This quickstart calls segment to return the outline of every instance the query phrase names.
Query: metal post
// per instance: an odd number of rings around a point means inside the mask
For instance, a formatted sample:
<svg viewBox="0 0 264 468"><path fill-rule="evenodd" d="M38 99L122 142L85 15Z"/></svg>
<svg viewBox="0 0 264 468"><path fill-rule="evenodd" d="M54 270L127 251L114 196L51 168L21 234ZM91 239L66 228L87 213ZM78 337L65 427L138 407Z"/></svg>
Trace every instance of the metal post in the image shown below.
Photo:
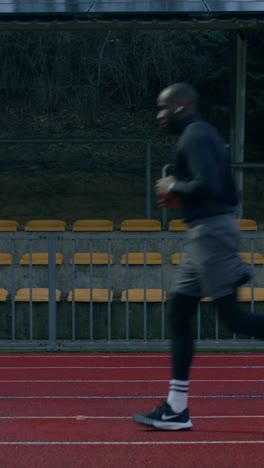
<svg viewBox="0 0 264 468"><path fill-rule="evenodd" d="M250 239L250 243L251 261L251 268L253 269L253 273L250 286L251 288L251 313L254 313L254 280L255 276L254 257L254 240L252 239Z"/></svg>
<svg viewBox="0 0 264 468"><path fill-rule="evenodd" d="M111 241L109 238L107 241L108 262L108 273L107 277L108 287L108 306L107 313L108 317L107 324L108 329L107 336L108 343L111 343L112 335L112 312L111 293Z"/></svg>
<svg viewBox="0 0 264 468"><path fill-rule="evenodd" d="M165 339L165 274L164 270L165 262L165 240L163 237L161 240L161 253L162 257L161 274L161 283L162 295L161 314L161 340L164 341Z"/></svg>
<svg viewBox="0 0 264 468"><path fill-rule="evenodd" d="M56 349L56 233L48 233L48 253L49 257L48 272L49 301L49 307L48 305L49 315L49 339L48 348L50 351Z"/></svg>
<svg viewBox="0 0 264 468"><path fill-rule="evenodd" d="M11 332L11 336L12 342L14 342L16 337L15 329L16 327L16 323L15 302L15 253L15 240L13 236L11 238L11 262L12 260L11 267L11 301L12 306L11 311L11 325L12 329Z"/></svg>
<svg viewBox="0 0 264 468"><path fill-rule="evenodd" d="M30 295L29 314L29 338L31 342L33 339L33 309L32 290L33 286L32 275L32 267L33 269L32 262L32 240L29 240L29 255L30 259L29 270L29 285Z"/></svg>
<svg viewBox="0 0 264 468"><path fill-rule="evenodd" d="M128 293L129 285L129 279L128 255L129 251L128 244L128 239L126 239L125 249L126 259L126 269L125 274L126 292L126 296L125 315L125 339L128 344L129 340L130 333L129 324L129 317L130 313L129 308L129 296L128 298L129 291Z"/></svg>
<svg viewBox="0 0 264 468"><path fill-rule="evenodd" d="M201 339L201 306L200 301L197 306L197 340L200 341Z"/></svg>
<svg viewBox="0 0 264 468"><path fill-rule="evenodd" d="M162 208L162 227L163 229L167 229L167 208ZM162 172L161 174L162 178L167 177L167 173L168 169L173 165L170 164L166 164L166 165L162 167Z"/></svg>
<svg viewBox="0 0 264 468"><path fill-rule="evenodd" d="M72 279L71 283L72 295L72 341L75 341L76 339L76 314L75 291L75 240L72 240Z"/></svg>
<svg viewBox="0 0 264 468"><path fill-rule="evenodd" d="M231 33L231 47L232 53L231 76L232 95L231 106L231 131L230 135L231 157L233 162L238 163L244 162L245 130L246 83L246 69L247 47L247 41L242 32L240 31L235 33ZM237 215L241 218L243 215L243 170L239 170L236 175L237 186L241 195L241 200Z"/></svg>
<svg viewBox="0 0 264 468"><path fill-rule="evenodd" d="M144 264L144 297L143 316L143 321L144 325L143 326L143 330L144 342L148 341L147 340L147 272L146 267L147 269L146 260L147 251L146 246L146 239L143 240Z"/></svg>
<svg viewBox="0 0 264 468"><path fill-rule="evenodd" d="M147 143L146 146L146 218L149 219L151 218L151 147L150 143Z"/></svg>
<svg viewBox="0 0 264 468"><path fill-rule="evenodd" d="M94 313L93 290L93 249L92 240L89 241L90 262L90 341L92 342L94 339Z"/></svg>

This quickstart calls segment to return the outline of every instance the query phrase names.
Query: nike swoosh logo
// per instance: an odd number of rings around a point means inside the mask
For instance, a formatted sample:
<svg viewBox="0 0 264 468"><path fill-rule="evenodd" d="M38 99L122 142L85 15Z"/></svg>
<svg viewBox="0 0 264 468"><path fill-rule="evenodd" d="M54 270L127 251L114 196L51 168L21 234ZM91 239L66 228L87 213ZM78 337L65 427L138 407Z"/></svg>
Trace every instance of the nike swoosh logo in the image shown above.
<svg viewBox="0 0 264 468"><path fill-rule="evenodd" d="M175 418L176 415L177 417L176 413L175 415L166 415L166 413L163 413L161 417L162 420L164 421L169 420Z"/></svg>

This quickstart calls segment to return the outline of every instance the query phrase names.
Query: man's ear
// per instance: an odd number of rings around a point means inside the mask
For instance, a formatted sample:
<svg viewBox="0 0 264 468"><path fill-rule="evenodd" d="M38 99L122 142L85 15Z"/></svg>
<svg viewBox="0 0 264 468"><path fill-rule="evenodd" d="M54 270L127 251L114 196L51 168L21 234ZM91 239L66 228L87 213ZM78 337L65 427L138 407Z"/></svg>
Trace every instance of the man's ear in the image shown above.
<svg viewBox="0 0 264 468"><path fill-rule="evenodd" d="M176 114L180 112L184 109L184 106L180 106L178 107L174 110L174 114Z"/></svg>

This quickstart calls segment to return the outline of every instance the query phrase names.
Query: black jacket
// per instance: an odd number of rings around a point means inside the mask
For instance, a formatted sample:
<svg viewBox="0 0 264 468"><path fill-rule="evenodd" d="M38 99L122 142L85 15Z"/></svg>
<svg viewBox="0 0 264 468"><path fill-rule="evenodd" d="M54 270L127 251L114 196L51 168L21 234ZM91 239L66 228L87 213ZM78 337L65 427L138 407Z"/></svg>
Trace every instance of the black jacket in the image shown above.
<svg viewBox="0 0 264 468"><path fill-rule="evenodd" d="M233 212L235 207L238 203L238 199L234 182L228 153L222 139L216 129L208 123L202 120L196 115L190 115L181 121L182 131L176 146L175 163L174 174L177 180L170 191L174 193L180 198L182 207L182 216L185 221L190 221L198 218L215 216L215 215Z"/></svg>

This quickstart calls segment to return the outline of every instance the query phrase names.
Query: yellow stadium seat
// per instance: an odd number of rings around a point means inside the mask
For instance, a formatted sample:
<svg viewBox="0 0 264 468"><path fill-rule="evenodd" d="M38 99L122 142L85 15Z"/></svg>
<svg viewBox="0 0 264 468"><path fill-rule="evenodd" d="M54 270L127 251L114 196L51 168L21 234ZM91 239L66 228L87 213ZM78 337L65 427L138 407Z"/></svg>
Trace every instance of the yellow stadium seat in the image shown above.
<svg viewBox="0 0 264 468"><path fill-rule="evenodd" d="M185 253L184 252L180 253L178 252L173 254L172 254L171 258L171 262L173 265L178 264L182 261L185 255Z"/></svg>
<svg viewBox="0 0 264 468"><path fill-rule="evenodd" d="M61 231L65 231L66 226L66 222L65 222L61 220L31 220L26 223L25 227L25 231L52 231L56 232Z"/></svg>
<svg viewBox="0 0 264 468"><path fill-rule="evenodd" d="M32 288L32 301L35 302L49 302L49 292L48 288ZM18 290L15 297L15 301L20 302L30 302L30 288L23 288ZM56 302L60 301L61 297L61 291L56 289Z"/></svg>
<svg viewBox="0 0 264 468"><path fill-rule="evenodd" d="M161 223L159 220L153 219L129 219L122 221L120 229L122 231L161 231Z"/></svg>
<svg viewBox="0 0 264 468"><path fill-rule="evenodd" d="M201 302L211 302L212 300L212 298L210 297L205 297L201 299Z"/></svg>
<svg viewBox="0 0 264 468"><path fill-rule="evenodd" d="M264 264L264 255L260 254L261 253L254 252L253 257L253 263L257 265L258 264ZM171 263L174 264L179 264L180 262L180 257L182 254L182 258L183 258L185 254L184 252L181 254L177 252L177 253L172 254L171 259ZM251 252L241 252L241 256L243 261L247 264L251 264Z"/></svg>
<svg viewBox="0 0 264 468"><path fill-rule="evenodd" d="M264 255L260 254L261 253L254 252L253 257L253 263L256 264L264 264ZM246 264L251 264L251 252L243 252L242 251L241 256L243 260Z"/></svg>
<svg viewBox="0 0 264 468"><path fill-rule="evenodd" d="M76 253L74 256L74 264L77 265L88 265L92 263L92 264L99 265L104 265L113 264L113 255L108 256L108 253L92 253L92 256L91 254L86 252L81 252L83 253ZM71 264L72 264L72 259L70 260Z"/></svg>
<svg viewBox="0 0 264 468"><path fill-rule="evenodd" d="M30 259L32 264L33 265L48 265L49 263L48 253L32 253L31 258L29 253L25 253L21 258L20 261L20 265L30 265ZM60 253L56 253L56 264L58 265L62 265L63 261L63 255Z"/></svg>
<svg viewBox="0 0 264 468"><path fill-rule="evenodd" d="M126 302L128 297L128 302L144 302L144 289L130 289L122 291L121 298L121 302ZM149 288L147 289L146 290L146 302L162 302L162 296L164 301L166 301L166 292L164 292L160 289L153 289Z"/></svg>
<svg viewBox="0 0 264 468"><path fill-rule="evenodd" d="M91 289L87 288L76 288L78 289L74 289L74 297L75 302L91 302L91 298L94 302L108 302L108 300L113 301L113 291L111 290L106 289L94 288L92 290L92 295L91 293ZM73 300L73 292L71 291L70 291L67 298L68 302L72 302Z"/></svg>
<svg viewBox="0 0 264 468"><path fill-rule="evenodd" d="M169 222L168 229L170 231L185 231L187 230L187 226L185 222L183 220L179 219L174 219Z"/></svg>
<svg viewBox="0 0 264 468"><path fill-rule="evenodd" d="M11 265L12 263L12 258L11 254L7 253L0 253L0 265Z"/></svg>
<svg viewBox="0 0 264 468"><path fill-rule="evenodd" d="M258 264L264 264L264 255L255 252L253 256L253 263L257 265ZM184 252L181 254L177 252L177 253L172 254L171 259L171 263L174 264L178 264L180 263L181 255L183 260L185 254ZM251 252L243 252L242 251L241 256L243 260L246 264L251 264Z"/></svg>
<svg viewBox="0 0 264 468"><path fill-rule="evenodd" d="M83 220L78 220L73 224L72 231L78 232L91 231L89 232L98 231L113 231L113 221L109 220L101 219L97 220L91 219L87 219Z"/></svg>
<svg viewBox="0 0 264 468"><path fill-rule="evenodd" d="M258 227L256 221L255 221L251 219L239 219L237 221L241 230L246 231L257 231ZM183 220L179 219L174 219L169 222L168 230L171 231L186 231L187 229L187 225Z"/></svg>
<svg viewBox="0 0 264 468"><path fill-rule="evenodd" d="M251 287L242 287L238 289L238 300L242 302L249 302L251 301L251 297L252 291ZM257 287L253 289L254 298L254 302L259 302L264 301L264 288L259 288ZM202 302L208 302L212 301L212 298L208 297L202 298Z"/></svg>
<svg viewBox="0 0 264 468"><path fill-rule="evenodd" d="M251 295L252 291L251 287L240 287L238 291L238 295L239 301L244 302L250 302L251 300ZM254 302L257 302L264 301L264 288L261 288L257 287L253 289L254 298Z"/></svg>
<svg viewBox="0 0 264 468"><path fill-rule="evenodd" d="M8 291L6 289L0 288L0 302L6 302L8 297Z"/></svg>
<svg viewBox="0 0 264 468"><path fill-rule="evenodd" d="M17 231L18 226L18 222L14 220L0 220L0 231L3 232Z"/></svg>
<svg viewBox="0 0 264 468"><path fill-rule="evenodd" d="M240 230L245 231L257 231L258 229L258 227L256 221L251 219L239 219L237 220Z"/></svg>
<svg viewBox="0 0 264 468"><path fill-rule="evenodd" d="M128 253L128 255L124 254L122 255L121 260L121 264L124 265L128 264L131 265L144 265L144 263L148 264L149 265L161 265L162 263L162 256L160 253L154 252L148 252L145 254L141 252L137 253Z"/></svg>

